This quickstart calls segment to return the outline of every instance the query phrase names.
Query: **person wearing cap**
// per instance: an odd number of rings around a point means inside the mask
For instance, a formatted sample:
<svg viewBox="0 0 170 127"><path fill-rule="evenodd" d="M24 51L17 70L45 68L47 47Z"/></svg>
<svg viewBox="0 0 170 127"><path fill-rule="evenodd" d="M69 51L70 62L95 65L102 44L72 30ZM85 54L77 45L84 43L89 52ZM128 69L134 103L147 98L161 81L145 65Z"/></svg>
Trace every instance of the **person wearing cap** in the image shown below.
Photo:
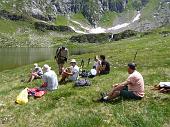
<svg viewBox="0 0 170 127"><path fill-rule="evenodd" d="M49 65L45 64L43 67L43 69L44 73L42 77L43 81L43 83L41 87L38 89L43 90L56 90L58 86L58 81L56 73L52 70L51 71L51 67Z"/></svg>
<svg viewBox="0 0 170 127"><path fill-rule="evenodd" d="M63 69L62 76L62 77L60 81L58 82L62 83L65 82L66 77L67 78L72 81L76 81L79 75L79 68L76 63L77 63L75 59L72 59L70 62L71 66L70 67L65 69L64 71Z"/></svg>
<svg viewBox="0 0 170 127"><path fill-rule="evenodd" d="M34 63L34 68L32 72L31 73L29 80L26 82L31 82L35 79L41 78L43 74L43 72L41 68L42 67L39 67L37 63Z"/></svg>
<svg viewBox="0 0 170 127"><path fill-rule="evenodd" d="M56 50L56 54L54 58L55 58L58 65L59 75L61 75L63 67L64 67L65 62L67 62L68 56L68 49L66 47L62 46L60 47Z"/></svg>
<svg viewBox="0 0 170 127"><path fill-rule="evenodd" d="M126 99L134 99L139 100L143 98L144 96L144 81L142 76L136 69L136 64L134 63L129 63L128 66L128 71L129 75L127 79L124 82L113 85L113 89L108 93L106 95L102 95L101 101L108 101L114 99L119 96L120 96Z"/></svg>

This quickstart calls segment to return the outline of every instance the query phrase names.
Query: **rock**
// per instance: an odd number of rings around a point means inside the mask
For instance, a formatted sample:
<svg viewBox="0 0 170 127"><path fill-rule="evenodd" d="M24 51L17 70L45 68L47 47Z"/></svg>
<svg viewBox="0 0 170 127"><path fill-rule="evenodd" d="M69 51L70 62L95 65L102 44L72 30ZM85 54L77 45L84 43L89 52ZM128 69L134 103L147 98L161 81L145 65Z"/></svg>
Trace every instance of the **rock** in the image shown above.
<svg viewBox="0 0 170 127"><path fill-rule="evenodd" d="M58 26L52 25L42 22L36 22L34 23L35 29L37 29L42 31L49 30L61 32L74 32L70 27L66 26Z"/></svg>
<svg viewBox="0 0 170 127"><path fill-rule="evenodd" d="M4 10L0 10L0 17L12 20L22 20L26 19L24 16L15 14L9 12Z"/></svg>
<svg viewBox="0 0 170 127"><path fill-rule="evenodd" d="M86 34L82 35L72 36L70 39L71 42L86 43L99 43L111 40L112 41L116 41L127 38L134 36L138 35L137 34L137 32L132 30L126 30L126 31L116 34L107 33L95 34Z"/></svg>

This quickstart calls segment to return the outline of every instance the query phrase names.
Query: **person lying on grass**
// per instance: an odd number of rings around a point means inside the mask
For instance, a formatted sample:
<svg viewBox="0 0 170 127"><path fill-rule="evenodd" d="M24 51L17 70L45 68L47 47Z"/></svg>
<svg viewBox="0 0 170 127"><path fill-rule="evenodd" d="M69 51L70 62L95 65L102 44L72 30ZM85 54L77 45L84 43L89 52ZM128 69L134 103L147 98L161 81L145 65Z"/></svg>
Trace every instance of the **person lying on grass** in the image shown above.
<svg viewBox="0 0 170 127"><path fill-rule="evenodd" d="M79 68L76 64L76 60L74 59L72 59L70 63L71 65L71 66L63 70L62 75L62 77L60 81L58 82L61 83L65 83L65 79L68 78L69 81L76 81L79 75Z"/></svg>
<svg viewBox="0 0 170 127"><path fill-rule="evenodd" d="M118 97L119 96L125 99L134 99L139 100L143 98L144 96L144 81L142 76L136 69L136 64L134 63L129 63L128 66L128 73L130 74L126 81L124 81L124 82L113 85L113 89L108 93L106 95L102 94L102 99L101 97L100 101L109 101Z"/></svg>
<svg viewBox="0 0 170 127"><path fill-rule="evenodd" d="M26 82L31 82L35 79L42 78L43 72L41 68L41 66L40 68L36 62L34 65L34 68L32 72L31 73L29 80Z"/></svg>

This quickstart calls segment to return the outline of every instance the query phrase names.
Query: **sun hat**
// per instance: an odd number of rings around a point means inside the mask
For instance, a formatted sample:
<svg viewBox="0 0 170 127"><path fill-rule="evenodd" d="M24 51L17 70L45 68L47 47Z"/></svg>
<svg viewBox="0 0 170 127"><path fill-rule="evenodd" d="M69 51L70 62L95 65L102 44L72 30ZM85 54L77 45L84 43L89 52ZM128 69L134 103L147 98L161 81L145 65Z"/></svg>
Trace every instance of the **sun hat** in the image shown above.
<svg viewBox="0 0 170 127"><path fill-rule="evenodd" d="M34 67L38 67L38 64L36 63L34 63Z"/></svg>
<svg viewBox="0 0 170 127"><path fill-rule="evenodd" d="M51 70L51 67L49 65L45 64L44 65L42 69L46 71L47 71Z"/></svg>
<svg viewBox="0 0 170 127"><path fill-rule="evenodd" d="M76 63L76 61L77 60L73 59L69 62L72 63Z"/></svg>
<svg viewBox="0 0 170 127"><path fill-rule="evenodd" d="M99 58L97 54L94 58L98 60L99 60Z"/></svg>
<svg viewBox="0 0 170 127"><path fill-rule="evenodd" d="M135 70L137 65L134 63L129 63L128 66L130 69Z"/></svg>

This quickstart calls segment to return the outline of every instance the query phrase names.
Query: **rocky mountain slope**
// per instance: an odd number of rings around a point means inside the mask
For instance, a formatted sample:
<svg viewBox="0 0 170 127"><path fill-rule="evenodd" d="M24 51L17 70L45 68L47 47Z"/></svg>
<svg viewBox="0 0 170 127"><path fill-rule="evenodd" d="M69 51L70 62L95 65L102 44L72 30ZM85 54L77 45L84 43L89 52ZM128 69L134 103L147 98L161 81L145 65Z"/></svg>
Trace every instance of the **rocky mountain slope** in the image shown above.
<svg viewBox="0 0 170 127"><path fill-rule="evenodd" d="M95 33L116 33L121 32L127 30L133 30L142 32L150 30L159 27L170 24L170 0L12 0L2 0L0 3L0 40L8 40L12 37L16 41L26 42L30 45L34 45L36 42L32 43L33 38L29 35L33 34L34 38L41 38L39 35L43 36L43 34L38 33L34 30L38 30L41 32L50 31L54 31L53 33L49 32L45 34L51 34L45 39L49 41L45 42L50 45L52 41L55 38L66 36L67 35L60 32L69 32L74 34L74 32L82 34ZM71 36L69 33L67 37ZM24 27L27 26L27 28ZM40 40L36 39L34 40Z"/></svg>
<svg viewBox="0 0 170 127"><path fill-rule="evenodd" d="M2 0L0 3L0 9L3 10L14 13L29 16L31 16L38 19L46 21L52 21L57 20L57 15L63 15L67 17L70 15L78 13L82 13L85 18L89 21L91 25L95 27L100 25L99 22L105 12L116 12L118 16L116 24L117 22L121 20L121 22L126 20L127 16L121 16L124 12L126 15L128 11L132 10L128 16L132 18L135 14L136 11L144 11L145 19L146 20L147 18L147 20L152 16L153 18L151 22L158 23L160 27L160 25L164 25L165 23L169 23L170 19L169 20L170 12L170 3L169 5L170 0L94 0L85 0L87 1L81 0L26 0L12 0L14 1L8 0ZM149 14L145 14L145 10L148 11L152 10ZM151 8L147 8L150 4ZM152 6L155 6L154 10L153 10ZM146 21L145 21L144 24L148 22Z"/></svg>

